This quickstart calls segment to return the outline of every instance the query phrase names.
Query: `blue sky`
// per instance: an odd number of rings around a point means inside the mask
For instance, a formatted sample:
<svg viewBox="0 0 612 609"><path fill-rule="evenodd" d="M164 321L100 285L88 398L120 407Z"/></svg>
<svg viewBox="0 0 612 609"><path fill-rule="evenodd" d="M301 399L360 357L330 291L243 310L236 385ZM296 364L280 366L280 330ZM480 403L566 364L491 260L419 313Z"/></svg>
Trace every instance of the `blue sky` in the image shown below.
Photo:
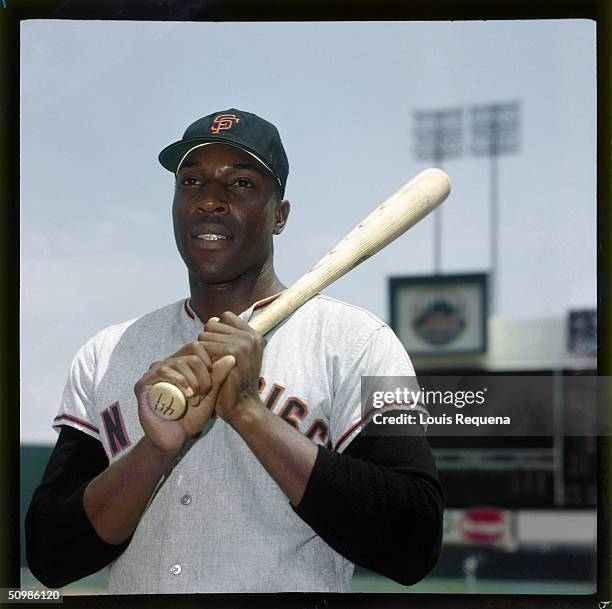
<svg viewBox="0 0 612 609"><path fill-rule="evenodd" d="M174 245L171 222L172 176L157 163L157 154L198 117L233 106L255 112L278 125L291 163L286 195L293 205L286 231L276 240L276 270L285 284L294 281L379 203L428 164L414 160L413 112L422 110L520 100L522 117L520 153L500 159L500 207L498 316L515 319L565 315L568 309L596 306L596 151L595 24L585 20L491 22L337 23L203 23L36 21L22 23L21 108L21 329L22 441L50 443L56 438L49 426L58 406L71 358L87 339L104 326L139 315L188 295L186 273ZM489 164L466 151L462 157L444 164L454 186L443 212L443 272L476 272L489 270ZM330 295L365 307L384 319L388 318L387 277L432 272L432 219L428 219L327 290Z"/></svg>

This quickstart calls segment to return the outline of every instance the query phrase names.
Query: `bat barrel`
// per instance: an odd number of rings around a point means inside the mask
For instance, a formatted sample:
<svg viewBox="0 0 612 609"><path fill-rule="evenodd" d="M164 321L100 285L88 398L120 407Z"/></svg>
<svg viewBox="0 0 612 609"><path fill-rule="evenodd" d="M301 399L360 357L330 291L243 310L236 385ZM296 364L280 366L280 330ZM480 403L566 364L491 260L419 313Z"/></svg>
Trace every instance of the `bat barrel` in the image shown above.
<svg viewBox="0 0 612 609"><path fill-rule="evenodd" d="M255 318L250 322L251 327L261 334L265 334L312 297L401 235L432 211L445 200L450 191L450 180L446 173L439 169L432 168L422 172L387 199L363 220L309 271L269 305Z"/></svg>

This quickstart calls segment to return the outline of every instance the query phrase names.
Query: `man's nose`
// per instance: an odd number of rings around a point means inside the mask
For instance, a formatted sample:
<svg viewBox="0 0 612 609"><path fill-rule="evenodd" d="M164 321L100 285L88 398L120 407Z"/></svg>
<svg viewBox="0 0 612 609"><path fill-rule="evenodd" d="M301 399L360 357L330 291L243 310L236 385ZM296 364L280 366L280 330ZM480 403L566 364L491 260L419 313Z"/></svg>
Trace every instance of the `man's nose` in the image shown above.
<svg viewBox="0 0 612 609"><path fill-rule="evenodd" d="M228 208L225 189L210 183L205 189L198 203L198 210L202 213L226 213Z"/></svg>

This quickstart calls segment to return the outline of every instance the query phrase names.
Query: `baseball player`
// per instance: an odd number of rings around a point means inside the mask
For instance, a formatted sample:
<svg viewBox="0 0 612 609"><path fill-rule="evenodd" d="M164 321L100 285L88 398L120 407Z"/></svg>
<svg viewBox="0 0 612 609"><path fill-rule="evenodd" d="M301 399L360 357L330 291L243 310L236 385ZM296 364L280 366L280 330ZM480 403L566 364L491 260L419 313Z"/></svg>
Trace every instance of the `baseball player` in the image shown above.
<svg viewBox="0 0 612 609"><path fill-rule="evenodd" d="M190 296L139 318L103 329L83 346L74 359L54 426L60 435L26 518L27 557L33 574L47 586L60 587L110 564L109 593L193 593L202 592L349 591L354 563L409 585L419 580L436 564L441 542L442 495L431 453L420 428L409 437L368 436L360 405L361 376L415 375L410 359L389 327L366 311L319 294L263 338L247 325L285 288L273 270L273 238L284 230L289 214L289 202L283 198L288 174L288 161L276 127L256 115L235 108L203 117L188 127L182 138L160 152L160 163L176 176L173 215L176 244L188 270ZM182 391L190 404L184 417L172 422L157 417L146 403L149 389L160 380L172 383Z"/></svg>

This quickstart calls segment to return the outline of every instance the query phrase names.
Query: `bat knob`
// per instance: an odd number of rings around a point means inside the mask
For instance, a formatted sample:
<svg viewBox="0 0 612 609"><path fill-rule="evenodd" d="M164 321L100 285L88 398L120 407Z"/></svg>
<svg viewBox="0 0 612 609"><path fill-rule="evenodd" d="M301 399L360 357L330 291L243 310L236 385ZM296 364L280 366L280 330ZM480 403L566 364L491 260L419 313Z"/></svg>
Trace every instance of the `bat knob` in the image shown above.
<svg viewBox="0 0 612 609"><path fill-rule="evenodd" d="M186 413L186 402L183 393L175 386L170 383L164 382L159 382L152 386L148 395L148 402L150 407L156 415L163 419L172 421L180 418Z"/></svg>

